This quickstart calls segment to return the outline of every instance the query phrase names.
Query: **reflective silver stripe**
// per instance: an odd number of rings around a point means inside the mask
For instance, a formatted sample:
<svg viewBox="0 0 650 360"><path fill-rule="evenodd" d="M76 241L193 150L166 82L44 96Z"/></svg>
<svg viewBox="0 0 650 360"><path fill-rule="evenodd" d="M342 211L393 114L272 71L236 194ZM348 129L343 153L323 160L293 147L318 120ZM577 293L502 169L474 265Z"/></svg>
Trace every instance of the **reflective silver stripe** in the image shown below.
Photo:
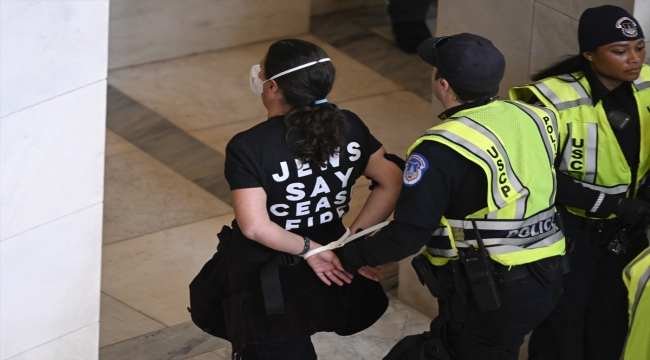
<svg viewBox="0 0 650 360"><path fill-rule="evenodd" d="M449 235L449 231L447 227L441 227L435 230L434 231L431 236L447 236Z"/></svg>
<svg viewBox="0 0 650 360"><path fill-rule="evenodd" d="M533 243L551 236L557 233L558 231L554 225L552 231L548 231L531 237L521 238L516 237L508 238L482 238L482 240L486 246L492 246L511 245L520 247L529 244ZM468 247L470 246L477 247L479 243L475 240L467 240L463 241L456 241L455 243L457 247Z"/></svg>
<svg viewBox="0 0 650 360"><path fill-rule="evenodd" d="M514 188L513 190L522 196L516 200L516 208L515 217L520 219L524 217L525 215L526 202L529 195L529 190L523 186L513 171L508 155L498 138L491 132L483 126L465 117L457 118L456 120L479 132L490 140L498 149L504 160L506 173L510 181ZM498 185L498 174L496 179ZM505 206L505 205L500 207L501 208Z"/></svg>
<svg viewBox="0 0 650 360"><path fill-rule="evenodd" d="M627 192L629 187L628 185L619 185L612 187L606 187L594 184L583 182L576 179L573 179L574 182L578 183L583 186L591 189L596 190L609 195L615 195L622 194Z"/></svg>
<svg viewBox="0 0 650 360"><path fill-rule="evenodd" d="M542 118L540 118L538 114L528 107L519 103L512 101L506 101L509 103L513 104L526 113L534 120L537 126L544 144L546 148L549 161L549 166L553 168L554 163L558 138L557 133L557 122L555 118L555 114L551 111L549 109L541 108L548 116L550 121L552 118L552 125L547 125ZM549 206L553 205L555 198L555 193L557 186L556 181L557 181L555 176L553 176L553 191L549 200ZM523 199L524 202L517 204L518 210L520 206L525 207L525 203L526 199ZM555 140L555 146L548 137L553 136ZM548 126L553 127L549 133Z"/></svg>
<svg viewBox="0 0 650 360"><path fill-rule="evenodd" d="M590 183L594 183L596 177L597 155L598 131L597 124L593 123L587 123L587 132L585 162L586 171L585 174L584 181Z"/></svg>
<svg viewBox="0 0 650 360"><path fill-rule="evenodd" d="M493 180L492 183L492 191L494 202L501 208L508 204L505 199L500 194L498 186L498 171L495 164L490 159L485 157L484 151L468 141L447 130L437 130L433 129L426 132L426 135L439 135L451 141L468 149L469 151L485 160L491 171Z"/></svg>
<svg viewBox="0 0 650 360"><path fill-rule="evenodd" d="M648 281L650 280L650 267L645 270L645 271L638 281L637 286L637 290L635 296L634 302L632 307L630 316L631 318L630 325L630 329L635 319L636 311L639 301Z"/></svg>
<svg viewBox="0 0 650 360"><path fill-rule="evenodd" d="M632 83L634 83L634 87L635 87L637 91L640 91L650 88L650 81L644 81L640 76Z"/></svg>
<svg viewBox="0 0 650 360"><path fill-rule="evenodd" d="M598 197L596 201L590 211L592 213L597 211L604 200L605 194L601 192Z"/></svg>
<svg viewBox="0 0 650 360"><path fill-rule="evenodd" d="M485 247L489 254L493 255L497 255L509 253L513 253L538 248L547 247L552 245L564 239L564 234L558 231L554 234L539 242L532 245L528 247L524 247L512 245L505 245Z"/></svg>
<svg viewBox="0 0 650 360"><path fill-rule="evenodd" d="M544 122L534 111L527 107L516 102L512 101L505 101L514 105L529 115L535 122L537 126L546 148L549 159L550 164L553 165L554 159L554 151L553 146L548 138L548 134L546 126Z"/></svg>
<svg viewBox="0 0 650 360"><path fill-rule="evenodd" d="M533 86L537 88L547 99L557 107L557 104L561 104L563 102L562 101L546 84L542 82L537 82L539 83L534 83Z"/></svg>
<svg viewBox="0 0 650 360"><path fill-rule="evenodd" d="M578 95L580 99L588 99L589 101L589 105L593 105L593 103L588 93L587 92L577 79L569 74L564 74L566 75L560 75L559 78L564 80L568 82L573 89L575 90Z"/></svg>
<svg viewBox="0 0 650 360"><path fill-rule="evenodd" d="M494 221L474 219L478 230L506 230L504 231L514 230L529 226L543 221L554 216L555 212L555 208L549 208L530 217L524 220L500 220ZM451 227L467 229L474 229L470 220L447 219Z"/></svg>
<svg viewBox="0 0 650 360"><path fill-rule="evenodd" d="M580 93L585 93L583 87L576 81L568 83L578 92L579 96L583 96L575 100L569 101L562 101L547 85L542 82L532 84L538 89L538 90L552 102L555 108L559 111L565 110L570 108L579 106L584 105L593 105L592 99L587 96L585 97ZM578 91L574 85L575 84L583 91Z"/></svg>
<svg viewBox="0 0 650 360"><path fill-rule="evenodd" d="M561 172L568 173L568 165L571 161L572 144L573 132L573 123L568 123L568 127L567 142L564 149L562 156L562 160L560 164L559 169Z"/></svg>
<svg viewBox="0 0 650 360"><path fill-rule="evenodd" d="M587 130L584 148L584 168L585 170L584 181L590 183L594 183L595 181L597 166L597 156L598 134L597 124L593 123L587 123ZM578 125L569 122L568 127L568 134L567 141L560 166L560 171L568 173L569 164L572 162L573 141L573 134L574 130L573 127Z"/></svg>
<svg viewBox="0 0 650 360"><path fill-rule="evenodd" d="M625 274L628 279L631 279L631 269L639 262L643 260L646 256L650 256L650 248L649 248L640 253L643 255L638 255L636 259L625 267Z"/></svg>

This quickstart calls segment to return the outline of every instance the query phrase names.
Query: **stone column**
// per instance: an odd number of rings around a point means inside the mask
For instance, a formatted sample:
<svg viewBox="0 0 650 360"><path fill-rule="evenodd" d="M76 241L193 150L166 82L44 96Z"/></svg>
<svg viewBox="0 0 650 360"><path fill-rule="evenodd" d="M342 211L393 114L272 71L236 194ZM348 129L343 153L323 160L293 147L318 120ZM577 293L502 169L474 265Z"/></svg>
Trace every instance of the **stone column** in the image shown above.
<svg viewBox="0 0 650 360"><path fill-rule="evenodd" d="M15 1L1 0L0 5L0 359L98 359L102 216L109 0L86 1L63 0L55 1Z"/></svg>

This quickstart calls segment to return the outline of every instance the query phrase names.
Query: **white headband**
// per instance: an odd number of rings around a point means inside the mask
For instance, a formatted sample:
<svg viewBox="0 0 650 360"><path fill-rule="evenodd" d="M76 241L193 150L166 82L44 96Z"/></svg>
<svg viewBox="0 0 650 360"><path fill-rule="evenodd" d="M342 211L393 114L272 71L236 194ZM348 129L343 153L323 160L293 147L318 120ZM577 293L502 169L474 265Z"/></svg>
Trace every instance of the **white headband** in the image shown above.
<svg viewBox="0 0 650 360"><path fill-rule="evenodd" d="M304 68L323 62L330 61L330 58L324 58L317 61L315 61L287 70L275 75L267 80L266 81L274 79L284 75Z"/></svg>

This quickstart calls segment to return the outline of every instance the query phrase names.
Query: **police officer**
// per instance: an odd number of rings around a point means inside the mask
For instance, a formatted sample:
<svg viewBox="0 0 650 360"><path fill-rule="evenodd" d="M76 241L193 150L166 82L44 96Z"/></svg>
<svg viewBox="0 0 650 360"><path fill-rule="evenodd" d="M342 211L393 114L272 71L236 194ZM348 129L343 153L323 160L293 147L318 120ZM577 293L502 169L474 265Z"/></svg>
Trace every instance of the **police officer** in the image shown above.
<svg viewBox="0 0 650 360"><path fill-rule="evenodd" d="M647 248L624 269L623 277L625 284L628 289L629 309L630 320L629 321L630 327L625 344L624 356L624 360L645 359L650 359L650 344L648 340L650 337L650 324L647 320L650 316L650 248Z"/></svg>
<svg viewBox="0 0 650 360"><path fill-rule="evenodd" d="M572 271L565 278L565 294L549 318L537 327L530 338L529 353L531 359L619 359L627 331L627 303L626 290L620 275L623 269L643 248L642 220L650 214L648 203L638 199L640 193L648 193L643 184L650 167L650 67L642 63L646 53L642 30L636 19L626 11L616 6L607 5L585 10L580 19L578 31L580 54L555 64L532 77L535 83L511 89L510 98L541 103L559 113L561 151L556 164L558 168L558 187L557 202L564 213L568 239L576 245L570 256Z"/></svg>
<svg viewBox="0 0 650 360"><path fill-rule="evenodd" d="M505 59L489 40L473 34L462 34L428 39L419 46L417 55L432 66L432 91L446 109L439 117L443 122L429 130L410 147L403 175L403 184L392 222L372 237L345 246L343 260L351 269L366 265L373 266L403 259L427 246L421 258L430 269L420 268L423 273L431 271L434 276L426 279L434 295L438 297L440 314L433 322L438 358L450 355L454 359L516 359L525 335L547 315L561 294L560 256L565 252L564 236L554 224L555 177L553 163L557 147L556 120L553 111L518 102L494 100L505 70ZM387 359L402 358L393 351Z"/></svg>

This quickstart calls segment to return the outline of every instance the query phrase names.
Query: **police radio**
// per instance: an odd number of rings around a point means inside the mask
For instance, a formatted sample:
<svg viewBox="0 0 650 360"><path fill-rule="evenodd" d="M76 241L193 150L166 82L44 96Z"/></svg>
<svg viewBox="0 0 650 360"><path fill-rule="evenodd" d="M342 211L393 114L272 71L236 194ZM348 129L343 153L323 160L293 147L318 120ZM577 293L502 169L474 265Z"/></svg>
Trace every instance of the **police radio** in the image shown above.
<svg viewBox="0 0 650 360"><path fill-rule="evenodd" d="M476 225L475 220L471 220L472 224L474 228L478 245L478 250L471 246L465 251L459 251L459 256L460 260L463 264L473 295L478 307L482 312L486 312L496 310L501 306L501 302L496 283L493 277L493 270L490 263L490 259Z"/></svg>
<svg viewBox="0 0 650 360"><path fill-rule="evenodd" d="M609 111L606 115L611 127L616 130L621 131L625 129L629 123L630 119L629 115L623 112L613 110L615 111Z"/></svg>

